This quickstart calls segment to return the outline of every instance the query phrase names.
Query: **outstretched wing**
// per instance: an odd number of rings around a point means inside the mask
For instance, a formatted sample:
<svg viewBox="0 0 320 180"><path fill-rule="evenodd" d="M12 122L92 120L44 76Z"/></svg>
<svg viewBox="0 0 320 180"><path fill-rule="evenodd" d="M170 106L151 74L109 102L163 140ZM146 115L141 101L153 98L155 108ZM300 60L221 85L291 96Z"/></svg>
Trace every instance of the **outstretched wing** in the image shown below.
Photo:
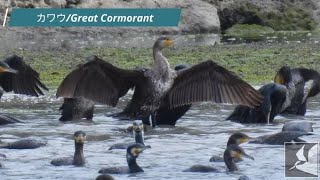
<svg viewBox="0 0 320 180"><path fill-rule="evenodd" d="M310 89L309 90L305 96L303 100L303 101L307 98L316 96L320 91L320 73L317 71L312 69L302 68L296 68L294 69L298 70L301 76L305 82L312 80L313 82Z"/></svg>
<svg viewBox="0 0 320 180"><path fill-rule="evenodd" d="M251 86L233 73L222 67L210 60L203 62L184 70L179 71L178 75L175 79L172 87L169 92L169 101L170 107L175 107L190 104L195 102L208 101L212 101L218 103L226 103L246 105L246 106L253 107L257 106L262 102L262 97L258 91L257 91Z"/></svg>
<svg viewBox="0 0 320 180"><path fill-rule="evenodd" d="M19 72L16 74L7 72L3 73L0 74L0 85L3 89L4 91L8 92L12 91L17 94L23 94L27 95L36 96L43 95L43 93L41 89L45 90L49 90L48 89L40 80L39 74L33 69L23 61L23 58L16 55L13 55L4 60L5 64L6 63L13 69L17 70Z"/></svg>
<svg viewBox="0 0 320 180"><path fill-rule="evenodd" d="M107 104L115 107L120 97L124 96L130 88L134 88L138 84L144 82L144 75L143 70L126 70L118 68L96 57L94 59L80 66L74 70L63 80L58 89L56 96L59 97L71 98L74 97L83 97L100 103Z"/></svg>

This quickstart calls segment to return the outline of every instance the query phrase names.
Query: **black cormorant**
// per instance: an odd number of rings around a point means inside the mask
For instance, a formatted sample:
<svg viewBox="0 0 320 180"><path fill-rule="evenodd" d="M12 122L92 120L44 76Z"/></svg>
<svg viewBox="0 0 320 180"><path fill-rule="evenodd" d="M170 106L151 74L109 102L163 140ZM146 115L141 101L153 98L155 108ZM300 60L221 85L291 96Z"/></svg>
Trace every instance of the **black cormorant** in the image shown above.
<svg viewBox="0 0 320 180"><path fill-rule="evenodd" d="M61 121L65 121L80 120L80 119L85 118L88 120L92 120L94 111L94 102L90 100L88 100L84 98L78 97L80 98L64 98L64 100L63 105L58 109L62 111L61 114L62 115L59 120Z"/></svg>
<svg viewBox="0 0 320 180"><path fill-rule="evenodd" d="M3 92L3 91L8 92L12 91L16 94L23 94L37 97L44 94L41 89L48 90L44 84L40 82L39 74L33 69L23 61L23 58L16 55L13 55L8 57L4 61L0 61L0 85L2 89L1 92L1 97ZM12 123L17 122L15 118L9 118L6 116L0 115L0 124L8 124Z"/></svg>
<svg viewBox="0 0 320 180"><path fill-rule="evenodd" d="M115 180L111 175L107 174L103 174L98 176L97 175L96 180Z"/></svg>
<svg viewBox="0 0 320 180"><path fill-rule="evenodd" d="M133 123L132 127L132 131L135 142L135 143L139 143L145 145L144 142L144 128L143 124L141 120L135 120ZM107 150L120 149L127 149L129 145L134 144L132 143L118 143L113 145Z"/></svg>
<svg viewBox="0 0 320 180"><path fill-rule="evenodd" d="M33 149L45 146L47 143L34 140L24 139L26 140L20 140L12 142L7 143L0 141L0 148L13 149Z"/></svg>
<svg viewBox="0 0 320 180"><path fill-rule="evenodd" d="M86 139L86 135L85 132L81 131L76 131L73 136L75 144L75 150L74 157L67 158L61 158L53 159L51 162L52 165L58 166L67 165L84 166L86 163L83 152L83 147Z"/></svg>
<svg viewBox="0 0 320 180"><path fill-rule="evenodd" d="M167 104L169 108L177 107L194 103L194 102L211 101L218 103L236 103L246 105L252 107L259 105L262 99L260 94L254 88L234 74L226 69L209 60L177 72L171 69L167 60L160 51L164 48L169 46L174 41L165 37L161 37L155 43L153 47L153 53L154 63L150 69L134 69L130 70L118 68L103 60L93 55L93 60L82 65L71 72L62 82L57 91L57 97L73 98L74 97L83 97L101 103L116 106L119 98L125 95L129 89L134 88L134 93L128 106L129 110L126 115L130 119L141 119L149 116L153 114L160 108L162 104Z"/></svg>
<svg viewBox="0 0 320 180"><path fill-rule="evenodd" d="M282 113L288 114L305 115L306 111L306 107L308 98L316 96L320 91L320 74L316 70L304 68L291 68L288 66L282 66L284 67L280 68L276 75L274 79L275 83L284 84L291 84L292 88L287 90L289 90L290 104L287 105L282 111ZM313 82L310 88L306 94L304 93L306 82L308 82L309 81L313 81Z"/></svg>
<svg viewBox="0 0 320 180"><path fill-rule="evenodd" d="M230 145L234 144L239 145L243 143L248 142L250 139L250 137L245 134L240 132L237 132L233 134L229 137L227 144L227 148ZM209 161L212 162L221 162L223 161L223 157L222 156L218 156L214 155L216 156L212 156Z"/></svg>
<svg viewBox="0 0 320 180"><path fill-rule="evenodd" d="M99 173L108 174L122 174L133 173L144 172L142 168L136 163L136 160L140 153L147 149L151 147L145 146L142 144L137 143L131 145L127 148L126 157L128 166L124 167L116 167L104 168L99 171Z"/></svg>
<svg viewBox="0 0 320 180"><path fill-rule="evenodd" d="M287 86L274 83L273 83L268 84L263 86L258 90L263 97L263 101L260 106L252 108L247 106L240 105L236 106L234 110L231 114L227 119L235 122L244 123L272 123L275 116L279 114L285 105L285 104L289 104L291 102L286 103L287 95L288 91Z"/></svg>
<svg viewBox="0 0 320 180"><path fill-rule="evenodd" d="M159 109L154 113L150 116L142 118L144 124L153 126L153 128L156 124L159 125L170 125L174 126L179 119L191 108L192 104L183 105L178 107L170 108L168 104L162 103ZM122 112L118 113L115 117L121 117L122 113L125 117L131 110L130 109L130 104L128 104L128 105ZM184 64L180 64L174 67L175 71L179 71L188 67L188 66Z"/></svg>
<svg viewBox="0 0 320 180"><path fill-rule="evenodd" d="M290 141L301 142L306 142L298 138L305 135L312 135L312 133L296 131L284 131L282 132L277 133L270 135L266 135L255 138L249 141L249 143L267 144L274 145L282 145L286 142L292 142Z"/></svg>
<svg viewBox="0 0 320 180"><path fill-rule="evenodd" d="M246 154L244 150L242 148L235 144L231 144L233 145L228 146L225 151L224 154L224 161L229 171L237 171L238 169L238 168L235 163L235 159L240 159L243 157L245 157L254 160L254 158ZM215 168L216 167L201 165L195 165L183 171L186 172L220 172L220 170Z"/></svg>

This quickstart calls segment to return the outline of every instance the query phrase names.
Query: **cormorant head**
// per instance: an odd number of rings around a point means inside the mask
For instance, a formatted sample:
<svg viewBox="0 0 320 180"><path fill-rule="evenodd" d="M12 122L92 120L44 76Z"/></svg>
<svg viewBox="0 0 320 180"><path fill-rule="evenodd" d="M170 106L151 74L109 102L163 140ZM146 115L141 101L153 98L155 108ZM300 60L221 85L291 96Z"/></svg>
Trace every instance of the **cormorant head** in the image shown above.
<svg viewBox="0 0 320 180"><path fill-rule="evenodd" d="M144 127L143 126L143 122L140 120L136 120L133 122L133 126L132 127L135 132L139 132L138 133L143 131Z"/></svg>
<svg viewBox="0 0 320 180"><path fill-rule="evenodd" d="M18 71L13 69L10 67L9 66L7 63L0 61L0 73L9 72L9 73L13 73L17 74L18 72Z"/></svg>
<svg viewBox="0 0 320 180"><path fill-rule="evenodd" d="M107 174L103 174L98 176L97 175L96 180L115 180L111 175Z"/></svg>
<svg viewBox="0 0 320 180"><path fill-rule="evenodd" d="M73 138L74 138L75 143L80 144L84 144L84 143L86 139L86 133L82 131L76 131L74 134Z"/></svg>
<svg viewBox="0 0 320 180"><path fill-rule="evenodd" d="M231 157L232 159L236 158L237 159L241 159L243 157L250 158L248 159L254 160L254 158L246 154L245 151L239 146L234 144L229 146L225 149L224 156Z"/></svg>
<svg viewBox="0 0 320 180"><path fill-rule="evenodd" d="M180 64L174 67L176 68L173 68L177 71L183 69L188 68L188 66L184 64Z"/></svg>
<svg viewBox="0 0 320 180"><path fill-rule="evenodd" d="M158 49L162 49L169 46L173 43L173 40L168 37L161 37L157 39L153 47L155 50L155 48Z"/></svg>
<svg viewBox="0 0 320 180"><path fill-rule="evenodd" d="M139 155L140 153L149 148L151 147L149 146L143 146L145 145L138 143L137 143L130 145L127 149L127 161L129 161L131 159L136 159Z"/></svg>
<svg viewBox="0 0 320 180"><path fill-rule="evenodd" d="M95 55L91 55L86 58L86 62L94 61L95 60L100 59Z"/></svg>
<svg viewBox="0 0 320 180"><path fill-rule="evenodd" d="M289 66L284 66L280 68L276 75L274 79L274 82L280 84L286 84L290 82L291 82L292 79L291 70Z"/></svg>
<svg viewBox="0 0 320 180"><path fill-rule="evenodd" d="M238 145L249 141L251 138L245 134L243 133L237 132L233 134L229 137L228 143L227 141L227 146L234 144Z"/></svg>

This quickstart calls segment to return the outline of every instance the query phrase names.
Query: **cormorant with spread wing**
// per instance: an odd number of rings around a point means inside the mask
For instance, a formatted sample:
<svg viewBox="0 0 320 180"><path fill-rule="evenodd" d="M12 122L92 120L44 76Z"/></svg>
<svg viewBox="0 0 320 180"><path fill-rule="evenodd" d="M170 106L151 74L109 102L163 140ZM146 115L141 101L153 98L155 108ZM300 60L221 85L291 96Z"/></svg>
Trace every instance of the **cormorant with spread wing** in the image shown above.
<svg viewBox="0 0 320 180"><path fill-rule="evenodd" d="M9 92L13 91L16 94L22 94L39 97L39 95L44 95L41 89L48 90L44 84L40 82L39 74L33 69L23 61L23 58L16 55L12 55L8 57L3 61L0 61L0 85L4 92ZM0 115L0 125L5 124L17 122L14 118L11 118L6 116ZM0 91L1 95L2 97L2 93Z"/></svg>
<svg viewBox="0 0 320 180"><path fill-rule="evenodd" d="M159 109L162 104L166 104L171 108L187 105L195 102L210 101L218 103L235 103L254 107L259 105L262 99L261 95L250 85L231 72L210 60L205 61L191 67L176 72L170 68L168 61L161 52L162 49L169 46L173 42L170 38L164 37L160 37L155 43L153 47L153 55L154 61L153 66L149 69L134 69L130 70L118 68L93 55L94 60L88 62L72 71L62 82L57 91L57 97L73 98L74 97L83 97L101 103L116 106L119 98L125 95L129 89L134 88L134 93L131 100L126 108L127 116L133 119L141 119L154 113Z"/></svg>

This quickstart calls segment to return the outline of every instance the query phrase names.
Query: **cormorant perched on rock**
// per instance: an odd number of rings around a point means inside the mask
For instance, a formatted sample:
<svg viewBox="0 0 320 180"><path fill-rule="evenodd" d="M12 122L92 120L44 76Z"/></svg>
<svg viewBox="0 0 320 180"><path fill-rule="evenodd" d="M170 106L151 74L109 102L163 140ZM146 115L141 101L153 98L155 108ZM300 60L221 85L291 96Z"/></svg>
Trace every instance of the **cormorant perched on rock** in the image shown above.
<svg viewBox="0 0 320 180"><path fill-rule="evenodd" d="M230 145L234 144L239 145L241 144L249 141L250 137L245 134L240 132L237 132L233 134L229 137L227 144L227 148ZM209 161L212 162L222 162L224 161L222 156L217 156L215 155L211 157Z"/></svg>
<svg viewBox="0 0 320 180"><path fill-rule="evenodd" d="M86 135L85 132L81 131L76 131L73 136L75 144L75 150L74 157L67 158L58 158L51 161L51 164L56 166L71 165L80 166L84 166L86 163L84 156L83 149L84 143L86 139Z"/></svg>
<svg viewBox="0 0 320 180"><path fill-rule="evenodd" d="M24 139L26 140L20 140L12 142L6 143L5 143L1 141L0 142L0 148L13 149L33 149L45 146L47 143L34 140Z"/></svg>
<svg viewBox="0 0 320 180"><path fill-rule="evenodd" d="M137 143L139 143L145 145L144 142L144 129L143 124L141 120L135 120L133 123L132 128L133 136L136 144ZM113 145L107 150L120 149L127 149L129 145L134 144L134 143L118 143Z"/></svg>
<svg viewBox="0 0 320 180"><path fill-rule="evenodd" d="M274 79L275 83L284 84L293 84L293 88L289 89L289 94L291 94L290 99L290 103L286 108L282 110L282 113L288 114L305 115L306 111L306 106L308 98L316 96L320 91L320 74L316 70L304 68L292 68L292 69L288 66L283 66L277 73ZM308 82L309 81L313 81L313 82L310 88L306 94L304 93L306 82ZM287 78L290 77L292 78Z"/></svg>
<svg viewBox="0 0 320 180"><path fill-rule="evenodd" d="M236 106L234 110L231 114L227 119L235 122L244 123L272 123L275 116L279 114L283 108L284 105L289 103L285 103L287 96L288 91L286 86L274 83L273 83L268 84L263 86L258 90L263 97L263 101L261 105L257 107L252 108L247 106L240 105Z"/></svg>
<svg viewBox="0 0 320 180"><path fill-rule="evenodd" d="M142 152L150 147L142 145L142 144L137 143L131 145L127 148L126 157L128 166L124 167L116 167L104 168L99 171L99 173L108 174L124 174L133 173L144 172L142 168L136 163L136 159L139 155Z"/></svg>
<svg viewBox="0 0 320 180"><path fill-rule="evenodd" d="M92 120L94 111L94 102L90 100L88 100L84 98L78 97L80 98L64 98L64 102L62 106L58 109L62 111L61 114L62 115L59 120L62 121L66 121L79 120L83 118L85 118L88 120Z"/></svg>
<svg viewBox="0 0 320 180"><path fill-rule="evenodd" d="M235 144L233 144L229 146L228 145L224 153L224 161L229 171L237 171L238 169L238 168L235 163L235 159L240 159L243 157L245 157L254 160L254 158L246 154L244 150L242 148ZM219 172L221 171L215 168L216 167L201 165L193 165L193 166L183 171L186 172Z"/></svg>
<svg viewBox="0 0 320 180"><path fill-rule="evenodd" d="M306 142L298 138L305 135L312 135L312 133L296 131L284 131L282 132L277 133L270 135L266 135L255 138L249 141L249 143L267 144L274 145L282 145L286 142L292 142L290 141L301 142Z"/></svg>
<svg viewBox="0 0 320 180"><path fill-rule="evenodd" d="M1 90L0 95L2 97L3 91L8 92L12 91L16 94L23 94L37 97L44 94L41 89L48 90L44 84L40 82L39 74L33 69L23 61L23 58L16 55L13 55L8 57L4 61L0 61L0 82ZM0 118L0 124L8 124L13 123L18 121L16 119L1 115Z"/></svg>
<svg viewBox="0 0 320 180"><path fill-rule="evenodd" d="M235 103L254 107L259 105L262 99L260 94L254 88L234 74L226 69L209 60L177 72L171 69L167 60L160 51L164 48L169 46L173 41L166 37L161 37L155 43L153 47L153 54L154 62L151 69L136 69L128 70L118 68L103 60L93 55L93 60L82 65L71 72L63 81L59 87L57 93L57 97L73 98L74 97L83 97L101 103L116 106L119 98L125 95L129 89L134 88L134 93L130 102L126 109L128 109L126 116L130 119L142 119L153 114L160 108L162 104L166 104L170 108L191 104L195 102L210 101L218 103Z"/></svg>

